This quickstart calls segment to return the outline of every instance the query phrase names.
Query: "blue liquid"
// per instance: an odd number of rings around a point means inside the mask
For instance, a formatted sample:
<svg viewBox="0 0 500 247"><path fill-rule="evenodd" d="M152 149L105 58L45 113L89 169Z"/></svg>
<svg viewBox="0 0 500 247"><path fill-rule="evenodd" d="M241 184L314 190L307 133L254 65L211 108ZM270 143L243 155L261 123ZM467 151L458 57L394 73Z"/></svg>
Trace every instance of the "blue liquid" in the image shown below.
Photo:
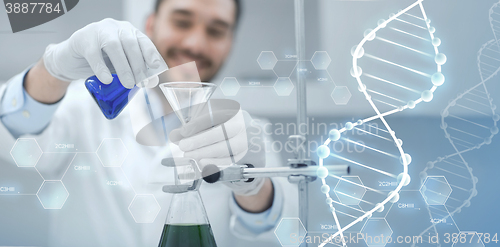
<svg viewBox="0 0 500 247"><path fill-rule="evenodd" d="M138 89L135 85L134 88L130 89L125 88L121 83L117 75L112 73L113 79L112 83L106 85L99 81L97 77L93 76L89 78L85 81L85 85L89 92L92 96L107 119L113 119L117 117L121 112L125 108L129 101L137 93Z"/></svg>

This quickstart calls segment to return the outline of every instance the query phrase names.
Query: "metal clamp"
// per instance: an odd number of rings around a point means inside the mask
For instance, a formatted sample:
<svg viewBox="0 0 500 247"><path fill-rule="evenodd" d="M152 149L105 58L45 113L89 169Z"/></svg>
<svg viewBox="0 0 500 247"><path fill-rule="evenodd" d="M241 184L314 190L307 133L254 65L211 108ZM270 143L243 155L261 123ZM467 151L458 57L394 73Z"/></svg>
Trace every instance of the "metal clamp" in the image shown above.
<svg viewBox="0 0 500 247"><path fill-rule="evenodd" d="M235 181L263 177L287 177L291 180L297 178L297 181L308 179L308 181L313 181L316 177L318 167L310 160L307 164L297 163L295 167L279 167L257 168L253 168L246 165L240 165L234 164L230 166L223 168L222 169L214 165L208 165L203 168L202 175L204 180L208 183L213 183L223 181ZM332 165L330 166L324 166L331 173L341 176L349 173L350 169L348 165Z"/></svg>
<svg viewBox="0 0 500 247"><path fill-rule="evenodd" d="M175 185L163 185L162 191L168 193L184 193L190 191L198 190L202 182L201 177L201 173L198 167L197 163L194 159L182 158L166 158L162 160L161 164L167 167L171 167L175 169ZM191 177L193 182L190 184L186 184L180 183L179 176L176 167L191 166L193 172Z"/></svg>
<svg viewBox="0 0 500 247"><path fill-rule="evenodd" d="M307 159L305 160L293 159L288 159L288 165L292 168L296 168L313 167L317 166L315 162L311 160ZM299 183L300 181L304 181L310 182L315 181L317 177L314 175L310 175L302 174L300 175L292 175L288 176L288 181L291 183ZM348 168L347 166L346 171L348 171L349 167Z"/></svg>

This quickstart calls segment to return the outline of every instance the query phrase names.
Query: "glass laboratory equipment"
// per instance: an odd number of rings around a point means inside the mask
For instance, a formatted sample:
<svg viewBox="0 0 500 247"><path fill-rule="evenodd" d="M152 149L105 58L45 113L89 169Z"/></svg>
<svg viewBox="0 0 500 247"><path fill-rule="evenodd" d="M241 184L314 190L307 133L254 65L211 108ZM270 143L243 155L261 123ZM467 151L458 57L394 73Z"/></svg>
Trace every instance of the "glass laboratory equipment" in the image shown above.
<svg viewBox="0 0 500 247"><path fill-rule="evenodd" d="M104 52L103 57L106 63L106 66L110 69L113 79L113 81L109 84L102 83L95 75L88 78L85 82L85 86L94 99L104 115L108 119L113 119L117 117L140 89L135 85L132 89L128 89L123 86L120 81L113 66ZM167 70L162 68L168 68L165 62L161 59L162 66L160 66L156 69L151 68L147 68L147 73L143 74L136 83L142 83L143 86L149 86L153 85L156 86L158 82L158 75L159 75Z"/></svg>
<svg viewBox="0 0 500 247"><path fill-rule="evenodd" d="M167 185L163 186L163 192L174 193L171 203L160 241L159 247L175 247L179 246L192 247L217 247L205 209L198 190L201 183L201 173L195 161L190 159L174 158L162 160L162 164L170 167L174 167L175 181L175 185ZM216 85L210 83L194 82L170 82L160 84L160 88L164 94L172 108L183 125L187 124L193 117L195 117L206 104L215 90ZM178 171L183 169L185 172L187 167L195 176L186 182L184 177L184 181L180 179ZM192 181L192 185L188 184Z"/></svg>
<svg viewBox="0 0 500 247"><path fill-rule="evenodd" d="M159 86L172 108L183 125L187 123L203 109L215 90L217 85L211 83L195 82L169 82L160 84Z"/></svg>
<svg viewBox="0 0 500 247"><path fill-rule="evenodd" d="M125 107L128 103L131 98L136 94L139 88L135 86L131 89L128 89L123 86L119 80L118 76L116 74L112 74L114 80L109 84L105 84L100 81L95 75L89 78L85 81L85 85L87 89L94 99L104 115L108 119L113 119L117 117Z"/></svg>
<svg viewBox="0 0 500 247"><path fill-rule="evenodd" d="M198 190L198 189L182 193L174 194L160 240L159 247L175 247L179 246L190 247L213 247L217 246L215 240L205 209Z"/></svg>
<svg viewBox="0 0 500 247"><path fill-rule="evenodd" d="M180 246L187 247L217 247L216 243L202 200L199 191L201 180L199 168L194 160L181 158L168 158L161 161L163 166L174 167L175 181L175 185L167 185L163 186L163 191L167 193L172 193L173 195L170 206L160 240L159 247L176 247Z"/></svg>

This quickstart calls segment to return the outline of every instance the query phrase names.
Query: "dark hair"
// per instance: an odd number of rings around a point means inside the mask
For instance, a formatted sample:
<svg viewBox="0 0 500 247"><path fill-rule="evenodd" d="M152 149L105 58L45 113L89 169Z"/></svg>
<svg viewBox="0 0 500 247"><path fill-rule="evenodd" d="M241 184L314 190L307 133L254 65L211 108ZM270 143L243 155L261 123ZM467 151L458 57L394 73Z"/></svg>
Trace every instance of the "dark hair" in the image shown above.
<svg viewBox="0 0 500 247"><path fill-rule="evenodd" d="M235 23L234 27L236 27L238 25L241 13L241 1L239 0L234 0L236 8L235 15ZM157 13L161 4L164 0L156 0L155 7L155 13Z"/></svg>

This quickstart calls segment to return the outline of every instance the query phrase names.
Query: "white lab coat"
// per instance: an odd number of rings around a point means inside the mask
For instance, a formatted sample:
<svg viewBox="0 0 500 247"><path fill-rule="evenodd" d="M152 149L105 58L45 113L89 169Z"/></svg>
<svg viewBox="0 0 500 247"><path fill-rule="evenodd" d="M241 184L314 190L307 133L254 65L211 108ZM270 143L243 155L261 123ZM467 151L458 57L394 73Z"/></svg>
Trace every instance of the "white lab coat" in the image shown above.
<svg viewBox="0 0 500 247"><path fill-rule="evenodd" d="M85 88L82 80L71 84L67 93L48 127L39 135L25 135L20 138L35 138L45 155L55 151L58 162L38 167L39 172L54 180L61 179L70 194L61 210L49 210L48 235L48 243L40 243L41 246L100 246L107 247L118 246L122 247L157 246L172 196L162 192L160 186L145 185L151 166L158 166L161 160L170 154L166 147L149 147L138 144L135 140L127 108L114 120L106 120ZM232 214L229 209L230 189L221 184L208 184L203 182L200 191L218 246L280 246L273 229L256 237L247 234L238 223L231 231L230 224ZM111 167L103 167L96 158L96 151L104 138L120 138L129 152L121 168ZM136 223L128 209L135 195L153 194L162 208L153 223ZM298 203L296 186L290 184L284 179L273 179L276 189L282 190L284 196L282 217L298 217ZM4 126L0 123L0 166L15 166L14 162L9 153L16 141ZM268 155L267 160L268 165L277 166L284 164L279 157ZM74 149L62 150L57 148L56 144L74 144ZM76 163L91 166L89 171L75 170ZM236 237L232 232L249 236L250 241ZM109 181L115 181L122 185L117 186L109 185ZM0 95L4 94L5 84L0 88ZM61 152L79 152L75 153L59 154ZM15 220L7 224L17 224Z"/></svg>

